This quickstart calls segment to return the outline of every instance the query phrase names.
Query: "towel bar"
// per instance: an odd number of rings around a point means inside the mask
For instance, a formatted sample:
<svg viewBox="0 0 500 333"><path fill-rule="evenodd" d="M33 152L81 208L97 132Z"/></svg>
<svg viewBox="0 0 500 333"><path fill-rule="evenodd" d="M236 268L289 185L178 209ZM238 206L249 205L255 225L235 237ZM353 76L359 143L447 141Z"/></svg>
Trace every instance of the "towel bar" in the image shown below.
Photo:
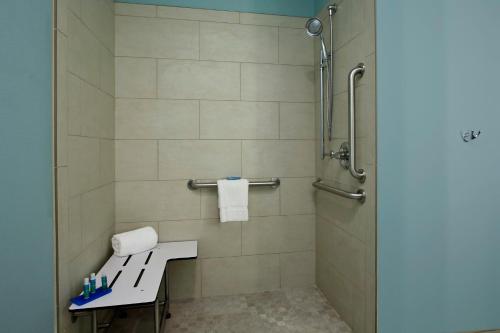
<svg viewBox="0 0 500 333"><path fill-rule="evenodd" d="M194 190L204 188L217 188L217 181L213 180L202 180L190 179L187 184L189 189ZM253 187L257 187L268 186L272 188L277 188L280 184L280 178L273 178L266 180L249 180L249 186Z"/></svg>
<svg viewBox="0 0 500 333"><path fill-rule="evenodd" d="M356 200L360 201L362 203L365 201L366 197L366 193L364 190L360 189L355 193L349 192L321 183L321 179L317 179L317 181L313 182L312 185L316 188L332 193L336 194L345 198Z"/></svg>

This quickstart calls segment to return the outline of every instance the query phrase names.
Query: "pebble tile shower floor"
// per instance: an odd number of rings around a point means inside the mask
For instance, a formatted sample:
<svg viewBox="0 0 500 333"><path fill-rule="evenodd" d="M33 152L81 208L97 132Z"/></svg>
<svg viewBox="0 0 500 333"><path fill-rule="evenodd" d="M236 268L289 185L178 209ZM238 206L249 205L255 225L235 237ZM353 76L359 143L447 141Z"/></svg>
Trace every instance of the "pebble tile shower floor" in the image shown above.
<svg viewBox="0 0 500 333"><path fill-rule="evenodd" d="M167 322L164 333L292 333L351 333L350 328L342 321L337 313L317 288L302 288L298 289L283 290L244 295L207 297L206 298L175 301L171 303L170 310L172 317ZM108 332L117 333L141 333L153 331L153 318L152 309L143 309L139 310L129 310L127 318L116 318Z"/></svg>

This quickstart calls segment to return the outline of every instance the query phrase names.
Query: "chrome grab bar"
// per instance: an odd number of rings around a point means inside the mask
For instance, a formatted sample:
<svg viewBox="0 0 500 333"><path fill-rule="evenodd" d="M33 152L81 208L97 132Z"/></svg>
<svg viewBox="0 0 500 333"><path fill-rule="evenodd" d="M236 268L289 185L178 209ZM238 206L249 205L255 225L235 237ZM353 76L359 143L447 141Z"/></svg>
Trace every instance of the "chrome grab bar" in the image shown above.
<svg viewBox="0 0 500 333"><path fill-rule="evenodd" d="M194 190L204 188L217 188L217 181L213 180L202 180L190 179L187 184L189 189ZM268 186L272 188L276 188L280 186L280 178L272 178L268 180L249 180L249 186L254 187L259 187Z"/></svg>
<svg viewBox="0 0 500 333"><path fill-rule="evenodd" d="M349 165L349 170L352 176L357 179L362 183L366 180L366 172L362 169L356 169L356 137L355 114L356 107L355 100L355 81L357 76L361 76L365 73L365 64L361 63L351 70L349 74L348 85L348 103L349 117L348 136L349 156L350 160Z"/></svg>
<svg viewBox="0 0 500 333"><path fill-rule="evenodd" d="M366 197L366 193L363 189L359 189L356 193L348 192L322 183L320 178L319 177L316 181L311 184L316 188L341 196L345 198L356 200L360 201L362 203L365 201Z"/></svg>

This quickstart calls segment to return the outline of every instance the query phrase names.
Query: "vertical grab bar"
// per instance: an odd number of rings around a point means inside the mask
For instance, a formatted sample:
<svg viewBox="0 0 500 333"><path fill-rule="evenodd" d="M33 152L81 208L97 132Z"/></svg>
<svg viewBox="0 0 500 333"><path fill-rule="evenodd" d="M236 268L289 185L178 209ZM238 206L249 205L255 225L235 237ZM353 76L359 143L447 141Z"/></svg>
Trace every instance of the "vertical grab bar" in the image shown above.
<svg viewBox="0 0 500 333"><path fill-rule="evenodd" d="M365 64L361 63L354 68L350 71L348 79L348 101L349 119L348 134L349 156L350 157L349 170L352 176L357 179L362 183L365 181L366 176L366 172L362 169L356 169L356 137L355 114L356 107L355 100L355 83L356 77L361 76L365 73Z"/></svg>

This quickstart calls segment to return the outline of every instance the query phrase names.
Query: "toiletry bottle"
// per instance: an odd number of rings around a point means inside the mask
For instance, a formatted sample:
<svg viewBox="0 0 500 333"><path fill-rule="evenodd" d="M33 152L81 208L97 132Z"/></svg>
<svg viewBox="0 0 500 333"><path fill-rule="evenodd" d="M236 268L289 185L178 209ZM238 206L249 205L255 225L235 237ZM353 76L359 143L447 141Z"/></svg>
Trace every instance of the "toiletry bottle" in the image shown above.
<svg viewBox="0 0 500 333"><path fill-rule="evenodd" d="M108 288L107 283L107 277L105 273L102 273L101 278L101 289L104 290Z"/></svg>
<svg viewBox="0 0 500 333"><path fill-rule="evenodd" d="M90 280L90 293L93 294L96 292L96 277L95 273L91 273Z"/></svg>
<svg viewBox="0 0 500 333"><path fill-rule="evenodd" d="M90 286L89 279L87 276L85 279L84 277L83 293L84 299L88 299L90 295Z"/></svg>

